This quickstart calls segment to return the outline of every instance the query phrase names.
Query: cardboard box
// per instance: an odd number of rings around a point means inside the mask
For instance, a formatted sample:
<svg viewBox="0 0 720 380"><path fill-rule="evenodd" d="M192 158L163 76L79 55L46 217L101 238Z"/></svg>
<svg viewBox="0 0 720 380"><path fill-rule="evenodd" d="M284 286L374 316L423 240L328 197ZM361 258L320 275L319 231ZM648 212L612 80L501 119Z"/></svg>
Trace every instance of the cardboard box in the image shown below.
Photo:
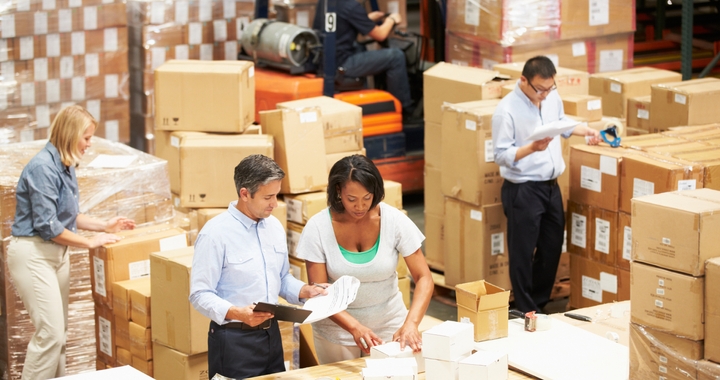
<svg viewBox="0 0 720 380"><path fill-rule="evenodd" d="M308 283L307 268L305 260L293 256L289 256L289 260L290 270L291 274L297 279L306 283Z"/></svg>
<svg viewBox="0 0 720 380"><path fill-rule="evenodd" d="M117 355L117 359L116 362L118 366L131 365L132 365L132 356L130 352L130 351L120 347L117 347L116 350Z"/></svg>
<svg viewBox="0 0 720 380"><path fill-rule="evenodd" d="M716 232L720 226L720 198L717 191L704 189L699 190L665 193L636 198L632 202L632 218L633 260L655 265L672 270L696 276L704 275L705 261L718 255L717 248L720 244L720 236Z"/></svg>
<svg viewBox="0 0 720 380"><path fill-rule="evenodd" d="M602 97L603 114L620 118L626 118L626 110L628 98L651 95L651 85L668 82L673 82L681 80L681 75L676 72L646 67L635 68L619 71L597 73L590 76L589 85L589 94Z"/></svg>
<svg viewBox="0 0 720 380"><path fill-rule="evenodd" d="M474 326L474 341L482 341L500 338L508 336L508 308L510 291L501 288L485 281L481 280L467 283L459 284L455 286L458 309L458 321L465 317L470 319Z"/></svg>
<svg viewBox="0 0 720 380"><path fill-rule="evenodd" d="M296 251L295 251L304 227L304 225L292 222L288 222L286 231L287 235L288 252L290 256L296 256Z"/></svg>
<svg viewBox="0 0 720 380"><path fill-rule="evenodd" d="M165 250L188 246L187 234L184 230L177 228L172 228L157 232L153 232L150 226L150 232L146 229L138 229L130 231L122 231L116 234L125 237L118 242L106 245L98 248L90 249L91 278L93 291L93 298L96 304L106 305L111 310L113 306L113 283L126 280L150 276L149 259L150 253Z"/></svg>
<svg viewBox="0 0 720 380"><path fill-rule="evenodd" d="M609 0L599 3L580 0L570 0L561 2L560 9L561 16L560 21L561 30L560 37L563 39L570 39L596 36L627 32L633 32L635 29L635 4L633 3L621 0Z"/></svg>
<svg viewBox="0 0 720 380"><path fill-rule="evenodd" d="M371 347L370 358L374 359L397 358L414 358L417 366L417 372L420 373L425 372L424 359L421 352L414 353L413 349L406 345L404 350L400 350L400 342L389 342L383 344Z"/></svg>
<svg viewBox="0 0 720 380"><path fill-rule="evenodd" d="M678 190L682 191L699 189L703 187L703 170L702 165L661 155L648 153L641 155L637 155L626 157L623 163L623 172L621 183L620 211L628 213L632 212L631 205L631 200L636 197Z"/></svg>
<svg viewBox="0 0 720 380"><path fill-rule="evenodd" d="M445 272L444 223L444 212L440 215L433 214L426 211L424 212L425 224L425 258L429 267L441 271Z"/></svg>
<svg viewBox="0 0 720 380"><path fill-rule="evenodd" d="M712 139L717 139L720 135L720 124L716 123L712 123L696 126L689 126L673 127L667 131L663 131L661 134L665 136L669 136L681 138L690 141L700 141Z"/></svg>
<svg viewBox="0 0 720 380"><path fill-rule="evenodd" d="M352 151L357 151L363 149L362 128L362 108L356 105L326 96L315 97L279 103L277 105L277 109L287 109L302 110L314 107L319 107L319 117L323 127L325 142L325 153L328 154Z"/></svg>
<svg viewBox="0 0 720 380"><path fill-rule="evenodd" d="M284 196L284 200L287 205L287 220L294 223L305 225L311 217L327 208L327 194L324 190L319 192L315 192L302 194L286 195Z"/></svg>
<svg viewBox="0 0 720 380"><path fill-rule="evenodd" d="M571 260L570 267L571 271L570 282L571 291L569 305L573 308L581 308L593 306L600 304L612 302L617 300L618 284L617 273L614 267L608 266L577 255L571 254L570 259Z"/></svg>
<svg viewBox="0 0 720 380"><path fill-rule="evenodd" d="M168 160L168 170L170 174L171 191L179 196L180 204L175 206L204 208L219 207L226 207L231 201L239 199L233 178L234 168L245 158L253 154L261 154L273 158L274 152L273 137L268 135L214 134L181 131L179 132L161 132L156 134L156 156Z"/></svg>
<svg viewBox="0 0 720 380"><path fill-rule="evenodd" d="M201 231L204 226L209 220L218 215L228 210L227 208L205 208L203 209L198 209L197 212L198 227L198 231Z"/></svg>
<svg viewBox="0 0 720 380"><path fill-rule="evenodd" d="M592 226L593 219L591 213L591 207L585 204L579 203L569 200L566 214L567 216L567 237L569 237L566 243L567 251L573 254L587 258L590 258L590 246Z"/></svg>
<svg viewBox="0 0 720 380"><path fill-rule="evenodd" d="M208 379L208 372L207 353L203 352L192 355L188 355L168 347L161 344L153 343L154 378L159 379L196 380Z"/></svg>
<svg viewBox="0 0 720 380"><path fill-rule="evenodd" d="M700 164L703 168L703 188L716 190L720 190L720 152L716 147L712 150L673 154L676 158Z"/></svg>
<svg viewBox="0 0 720 380"><path fill-rule="evenodd" d="M113 304L112 308L114 315L121 317L127 320L131 320L131 313L132 309L130 293L131 289L141 287L149 286L149 276L131 280L119 281L112 284L113 290L112 294Z"/></svg>
<svg viewBox="0 0 720 380"><path fill-rule="evenodd" d="M366 151L364 147L360 150L354 151L349 151L337 153L327 154L326 157L327 169L329 173L334 165L343 158L348 156L357 155L361 155L366 156Z"/></svg>
<svg viewBox="0 0 720 380"><path fill-rule="evenodd" d="M687 142L687 140L671 136L667 136L662 134L655 133L642 136L625 137L622 141L622 146L628 149L645 151L646 149L651 148L665 147L679 144L683 144Z"/></svg>
<svg viewBox="0 0 720 380"><path fill-rule="evenodd" d="M442 171L440 167L437 168L425 165L424 172L424 208L425 212L441 216L444 215L444 196L442 192Z"/></svg>
<svg viewBox="0 0 720 380"><path fill-rule="evenodd" d="M128 351L130 350L129 325L129 320L126 319L120 316L115 315L113 320L114 324L115 334L115 339L114 341L117 348L122 348Z"/></svg>
<svg viewBox="0 0 720 380"><path fill-rule="evenodd" d="M152 359L152 338L151 329L130 321L129 326L130 345L131 345L130 351L132 355L146 361Z"/></svg>
<svg viewBox="0 0 720 380"><path fill-rule="evenodd" d="M136 356L132 356L132 367L145 374L149 376L153 376L154 372L153 367L153 360L145 360Z"/></svg>
<svg viewBox="0 0 720 380"><path fill-rule="evenodd" d="M459 380L459 362L469 356L470 356L470 352L457 359L450 361L427 358L425 359L426 363L426 368L425 379L452 379Z"/></svg>
<svg viewBox="0 0 720 380"><path fill-rule="evenodd" d="M182 249L153 253L150 258L150 266L154 274L151 278L151 288L154 295L162 294L162 297L152 297L151 306L153 311L151 316L153 328L152 333L153 341L191 355L207 351L207 333L210 320L193 308L188 299L190 292L190 280L192 261L194 249L191 247Z"/></svg>
<svg viewBox="0 0 720 380"><path fill-rule="evenodd" d="M639 378L655 378L660 379L664 377L669 379L682 378L697 378L697 371L694 364L696 360L701 359L703 355L703 342L690 340L634 323L630 323L630 372Z"/></svg>
<svg viewBox="0 0 720 380"><path fill-rule="evenodd" d="M287 4L278 2L273 4L274 8L277 13L277 21L285 22L307 28L312 28L316 11L316 4Z"/></svg>
<svg viewBox="0 0 720 380"><path fill-rule="evenodd" d="M631 322L646 326L674 335L697 341L704 339L704 294L705 278L692 276L653 266L634 261L631 265Z"/></svg>
<svg viewBox="0 0 720 380"><path fill-rule="evenodd" d="M704 347L705 349L704 358L716 362L720 362L720 298L718 293L720 289L720 257L716 257L705 262L705 335Z"/></svg>
<svg viewBox="0 0 720 380"><path fill-rule="evenodd" d="M155 70L155 129L160 130L175 130L238 133L243 132L254 120L255 106L254 102L255 88L253 63L248 61L195 61L169 60Z"/></svg>
<svg viewBox="0 0 720 380"><path fill-rule="evenodd" d="M392 206L400 210L404 209L403 208L402 199L402 184L391 180L383 180L385 196L383 202Z"/></svg>
<svg viewBox="0 0 720 380"><path fill-rule="evenodd" d="M605 210L593 206L591 210L592 227L591 232L591 243L589 247L590 259L610 266L616 266L618 225L618 212Z"/></svg>
<svg viewBox="0 0 720 380"><path fill-rule="evenodd" d="M438 124L442 123L442 111L441 106L445 103L459 103L477 100L496 99L500 97L501 87L506 84L506 78L500 77L498 72L470 67L465 67L444 62L440 62L423 73L423 83L424 93L434 95L424 97L424 109L425 121Z"/></svg>
<svg viewBox="0 0 720 380"><path fill-rule="evenodd" d="M111 366L115 366L116 360L115 329L114 322L114 316L112 310L107 306L95 304L95 327L96 351L98 359Z"/></svg>
<svg viewBox="0 0 720 380"><path fill-rule="evenodd" d="M619 148L614 148L599 146L575 145L571 147L570 162L570 200L582 204L592 205L610 211L618 211L620 202L620 192L621 168L624 157L635 152Z"/></svg>
<svg viewBox="0 0 720 380"><path fill-rule="evenodd" d="M618 282L617 301L629 301L631 293L631 274L629 270L619 269L621 268L616 268Z"/></svg>
<svg viewBox="0 0 720 380"><path fill-rule="evenodd" d="M505 353L486 351L478 351L459 362L459 380L469 380L473 379L482 380L504 380L508 379L508 355Z"/></svg>
<svg viewBox="0 0 720 380"><path fill-rule="evenodd" d="M603 115L602 104L602 100L600 97L589 95L563 95L562 98L564 110L565 114L579 117L587 121L596 121L601 120Z"/></svg>
<svg viewBox="0 0 720 380"><path fill-rule="evenodd" d="M709 150L714 152L710 157L716 159L720 159L720 155L717 151L717 147L701 141L687 141L687 142L671 145L666 145L655 147L650 147L643 149L649 153L653 153L665 156L671 156L677 158L677 154L694 153L707 151Z"/></svg>
<svg viewBox="0 0 720 380"><path fill-rule="evenodd" d="M589 78L590 74L586 71L582 71L556 65L556 75L554 77L558 92L562 98L569 95L588 95ZM492 69L499 72L501 74L509 76L511 80L507 86L511 87L511 91L516 85L516 80L522 76L522 71L526 62L514 61L510 63L502 63L493 65Z"/></svg>
<svg viewBox="0 0 720 380"><path fill-rule="evenodd" d="M474 346L473 335L473 325L470 323L463 323L451 321L446 321L427 330L422 333L423 349L422 354L426 361L426 372L428 369L428 359L432 359L446 361L458 361L468 355L472 350ZM430 378L430 372L425 375Z"/></svg>
<svg viewBox="0 0 720 380"><path fill-rule="evenodd" d="M411 301L411 295L410 291L411 285L411 281L409 277L405 277L403 278L398 278L398 287L402 295L403 301L407 309L410 309Z"/></svg>
<svg viewBox="0 0 720 380"><path fill-rule="evenodd" d="M415 379L417 375L413 373L412 367L402 366L398 366L395 362L392 366L383 362L381 366L371 364L377 361L370 359L366 361L367 367L361 369L362 380L384 380L388 379L395 380L411 380Z"/></svg>
<svg viewBox="0 0 720 380"><path fill-rule="evenodd" d="M130 290L131 308L131 321L143 327L151 327L151 286L150 279L146 278L142 285L134 288Z"/></svg>
<svg viewBox="0 0 720 380"><path fill-rule="evenodd" d="M616 268L630 271L630 263L632 259L632 239L631 214L620 212L618 214L618 224L616 241L618 245L616 251L617 254L616 259Z"/></svg>
<svg viewBox="0 0 720 380"><path fill-rule="evenodd" d="M438 122L432 122L427 120L426 117L424 132L424 157L426 170L429 167L440 170L442 161L441 147L442 137L442 124L441 126L442 119ZM441 113L439 116L441 119Z"/></svg>
<svg viewBox="0 0 720 380"><path fill-rule="evenodd" d="M647 94L646 96L630 97L628 99L626 119L627 121L627 127L632 128L636 128L648 131L649 132L657 132L652 130L650 122L650 110L651 96Z"/></svg>
<svg viewBox="0 0 720 380"><path fill-rule="evenodd" d="M685 81L666 82L661 84L652 85L651 115L651 125L661 131L670 127L698 125L716 122L720 119L720 108L716 107L720 99L720 81L716 78L705 78Z"/></svg>
<svg viewBox="0 0 720 380"><path fill-rule="evenodd" d="M294 194L322 190L327 186L327 174L322 120L321 119L318 107L299 110L295 109L286 109L260 112L261 122L268 134L273 136L275 140L274 156L276 161L286 174L282 182L281 192L287 194Z"/></svg>
<svg viewBox="0 0 720 380"><path fill-rule="evenodd" d="M501 204L493 204L480 207L455 200L447 197L445 203L444 230L444 252L445 282L447 286L484 279L505 289L510 289L509 266L506 238L507 223Z"/></svg>
<svg viewBox="0 0 720 380"><path fill-rule="evenodd" d="M492 117L499 100L494 100L482 101L443 105L442 144L442 192L446 196L479 206L500 202L500 191L503 181L500 175L500 168L494 161L494 155L492 147Z"/></svg>

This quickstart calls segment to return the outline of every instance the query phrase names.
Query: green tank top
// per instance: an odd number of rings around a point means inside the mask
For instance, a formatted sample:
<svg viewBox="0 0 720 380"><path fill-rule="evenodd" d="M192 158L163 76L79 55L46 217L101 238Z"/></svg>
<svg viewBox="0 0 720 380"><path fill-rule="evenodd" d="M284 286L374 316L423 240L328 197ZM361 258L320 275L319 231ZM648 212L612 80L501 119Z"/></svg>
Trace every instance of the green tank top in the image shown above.
<svg viewBox="0 0 720 380"><path fill-rule="evenodd" d="M364 264L369 262L373 260L377 253L379 245L380 239L380 235L379 234L376 242L373 247L368 250L361 252L355 252L349 251L344 248L339 244L338 245L340 251L344 258L349 262L355 264ZM332 216L329 209L328 210L332 220Z"/></svg>

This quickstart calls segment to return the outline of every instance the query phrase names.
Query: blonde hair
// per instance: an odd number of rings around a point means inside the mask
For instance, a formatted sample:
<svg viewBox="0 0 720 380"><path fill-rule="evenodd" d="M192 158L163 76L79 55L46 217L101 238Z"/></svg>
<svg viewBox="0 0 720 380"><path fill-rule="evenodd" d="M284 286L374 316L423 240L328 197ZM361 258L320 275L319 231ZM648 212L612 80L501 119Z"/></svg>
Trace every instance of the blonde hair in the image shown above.
<svg viewBox="0 0 720 380"><path fill-rule="evenodd" d="M90 126L97 126L98 123L90 113L82 107L77 105L72 105L61 110L54 119L50 128L50 134L49 141L55 146L59 153L62 163L67 166L74 166L78 164L81 158L81 152L78 151L78 143L82 139L85 132Z"/></svg>

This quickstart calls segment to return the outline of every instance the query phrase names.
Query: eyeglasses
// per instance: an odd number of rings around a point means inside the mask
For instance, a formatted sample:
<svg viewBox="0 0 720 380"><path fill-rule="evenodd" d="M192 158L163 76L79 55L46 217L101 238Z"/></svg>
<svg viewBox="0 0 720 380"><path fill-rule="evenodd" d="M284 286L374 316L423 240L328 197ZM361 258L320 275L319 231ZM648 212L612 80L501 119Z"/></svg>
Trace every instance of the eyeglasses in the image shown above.
<svg viewBox="0 0 720 380"><path fill-rule="evenodd" d="M549 93L557 89L556 83L554 81L553 84L549 89L542 90L539 90L534 86L533 85L529 79L528 82L528 83L535 92L539 95L543 93Z"/></svg>

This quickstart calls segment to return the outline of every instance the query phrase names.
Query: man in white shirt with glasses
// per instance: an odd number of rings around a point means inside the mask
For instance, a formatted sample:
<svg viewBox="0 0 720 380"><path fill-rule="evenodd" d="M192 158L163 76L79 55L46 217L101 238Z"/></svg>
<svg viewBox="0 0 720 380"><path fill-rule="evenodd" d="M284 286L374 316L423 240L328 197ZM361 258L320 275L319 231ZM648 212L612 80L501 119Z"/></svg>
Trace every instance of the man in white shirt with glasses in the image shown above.
<svg viewBox="0 0 720 380"><path fill-rule="evenodd" d="M534 141L527 139L536 128L553 122L566 120L562 101L556 89L555 79L556 69L551 60L544 56L538 56L526 61L521 77L513 91L502 99L498 105L492 119L492 131L495 162L500 166L500 174L505 180L502 187L501 198L507 221L510 276L514 294L515 308L523 312L541 311L549 301L563 244L565 219L561 193L556 180L565 169L559 136L549 137ZM599 132L581 123L573 129L560 135L566 139L571 135L586 136L587 143L594 145L600 142Z"/></svg>

